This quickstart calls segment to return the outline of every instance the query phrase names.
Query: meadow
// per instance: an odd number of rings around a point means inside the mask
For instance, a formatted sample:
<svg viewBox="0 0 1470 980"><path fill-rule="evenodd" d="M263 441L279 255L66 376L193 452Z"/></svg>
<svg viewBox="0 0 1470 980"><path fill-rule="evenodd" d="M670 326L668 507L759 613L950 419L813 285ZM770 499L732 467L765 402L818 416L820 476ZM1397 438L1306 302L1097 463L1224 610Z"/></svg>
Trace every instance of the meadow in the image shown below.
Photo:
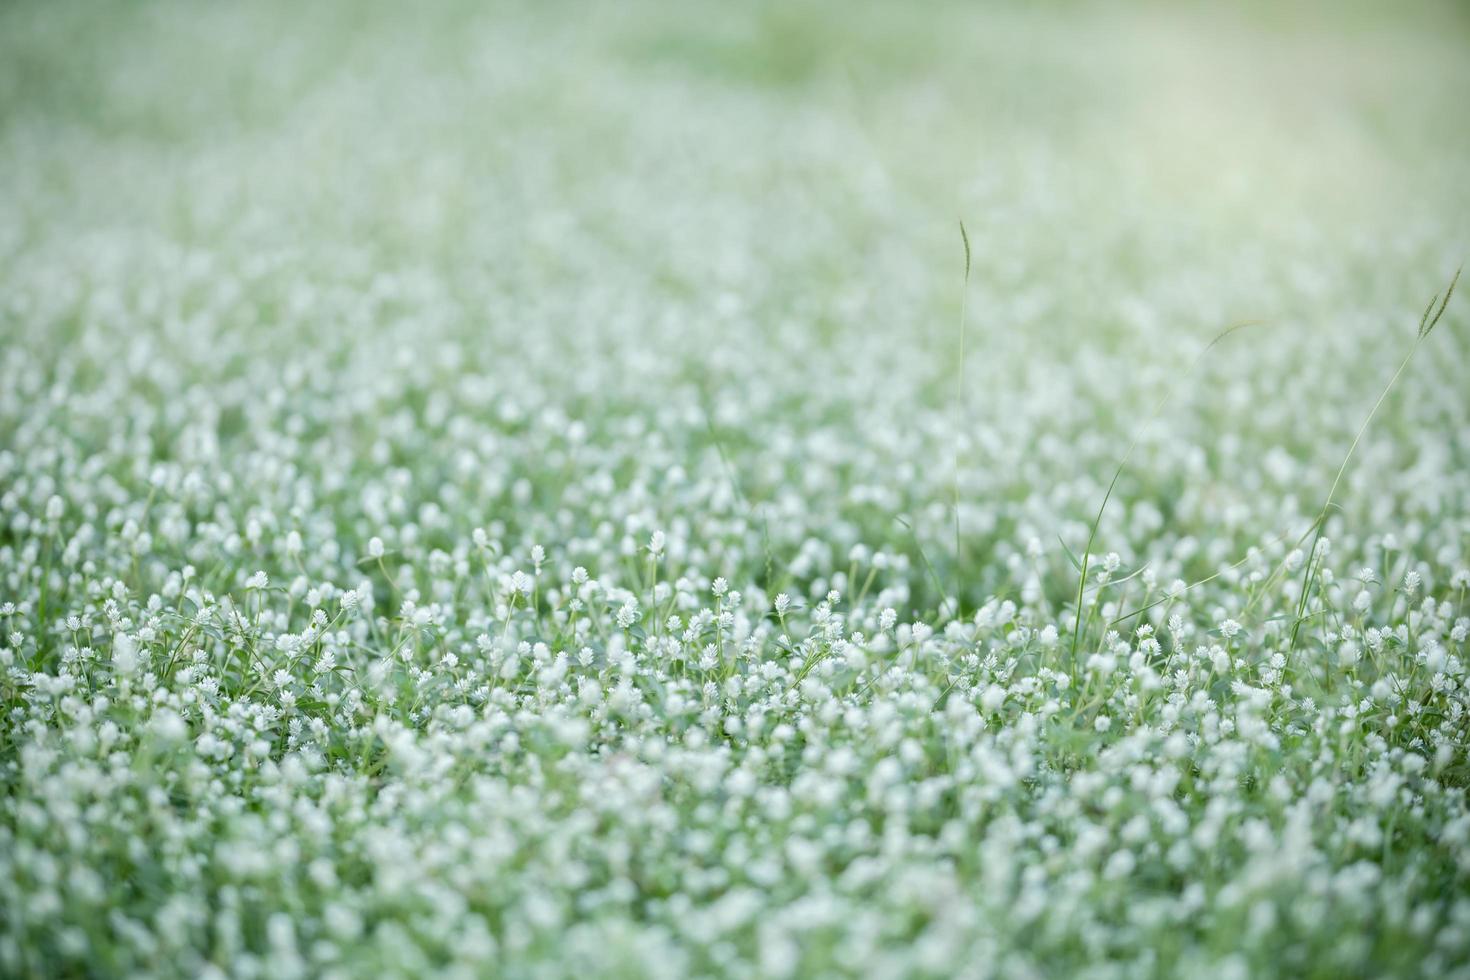
<svg viewBox="0 0 1470 980"><path fill-rule="evenodd" d="M0 5L0 974L11 976L368 977L1470 977L1470 283L1449 294L1470 245L1470 18L1455 5L538 4L348 3Z"/></svg>

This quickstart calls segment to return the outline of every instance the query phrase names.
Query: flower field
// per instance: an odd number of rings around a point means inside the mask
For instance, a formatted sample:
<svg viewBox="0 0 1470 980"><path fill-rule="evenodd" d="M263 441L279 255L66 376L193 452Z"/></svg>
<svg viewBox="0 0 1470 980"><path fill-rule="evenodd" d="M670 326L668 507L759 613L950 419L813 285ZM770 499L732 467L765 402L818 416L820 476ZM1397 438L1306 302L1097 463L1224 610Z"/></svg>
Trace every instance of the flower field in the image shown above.
<svg viewBox="0 0 1470 980"><path fill-rule="evenodd" d="M19 4L0 6L0 976L371 977L1470 977L1470 297L1449 292L1470 245L1470 21L1459 7L725 5Z"/></svg>

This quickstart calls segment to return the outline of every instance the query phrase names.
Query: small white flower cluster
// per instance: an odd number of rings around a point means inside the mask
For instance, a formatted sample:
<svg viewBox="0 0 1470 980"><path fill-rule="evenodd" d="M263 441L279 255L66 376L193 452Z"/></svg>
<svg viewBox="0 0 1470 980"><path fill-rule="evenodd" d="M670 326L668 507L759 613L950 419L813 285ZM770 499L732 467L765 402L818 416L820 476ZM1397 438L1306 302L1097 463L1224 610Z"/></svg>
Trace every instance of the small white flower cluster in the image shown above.
<svg viewBox="0 0 1470 980"><path fill-rule="evenodd" d="M624 7L571 29L539 9L338 10L309 15L282 4L110 8L82 17L53 4L7 5L0 20L0 974L236 977L525 976L1470 976L1470 417L1463 313L1452 310L1364 433L1321 526L1318 508L1378 391L1408 306L1465 230L1464 138L1446 131L1465 66L1403 24L1381 50L1366 32L1308 40L1309 86L1248 23L1155 58L1159 31L1120 12L927 8L917 20L881 8ZM957 256L928 238L931 203L954 204L972 218L971 344L955 405ZM1384 89L1346 114L1321 113L1337 62L1372 60ZM1211 328L1242 313L1272 318L1268 334L1230 336L1184 377ZM1384 177L1424 198L1383 204ZM1225 140L1199 128L1206 89ZM1208 166L1219 186L1179 184Z"/></svg>

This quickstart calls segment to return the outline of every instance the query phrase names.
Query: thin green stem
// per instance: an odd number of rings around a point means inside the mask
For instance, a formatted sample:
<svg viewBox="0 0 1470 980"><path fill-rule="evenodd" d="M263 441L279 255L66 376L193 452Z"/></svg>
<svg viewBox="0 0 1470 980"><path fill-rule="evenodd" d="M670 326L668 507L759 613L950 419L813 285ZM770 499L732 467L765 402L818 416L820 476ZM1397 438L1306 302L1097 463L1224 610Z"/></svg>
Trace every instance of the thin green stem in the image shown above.
<svg viewBox="0 0 1470 980"><path fill-rule="evenodd" d="M956 375L955 425L953 449L953 512L955 547L956 588L958 593L963 565L962 536L960 506L961 439L965 424L965 362L968 300L971 269L971 248L967 232L961 220L959 227L964 249L965 261L958 336L958 361ZM956 594L956 617L960 617L960 599Z"/></svg>

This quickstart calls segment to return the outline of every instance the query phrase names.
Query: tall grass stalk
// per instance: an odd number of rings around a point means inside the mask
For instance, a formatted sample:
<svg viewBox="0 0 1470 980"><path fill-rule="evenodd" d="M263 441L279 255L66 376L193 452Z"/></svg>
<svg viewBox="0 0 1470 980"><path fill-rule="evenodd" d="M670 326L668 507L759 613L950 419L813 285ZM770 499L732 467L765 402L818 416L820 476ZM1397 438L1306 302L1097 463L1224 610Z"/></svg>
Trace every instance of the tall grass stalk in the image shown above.
<svg viewBox="0 0 1470 980"><path fill-rule="evenodd" d="M1300 629L1306 618L1306 611L1312 590L1320 573L1322 560L1318 552L1328 514L1347 467L1368 427L1423 343L1431 333L1442 317L1460 276L1458 268L1442 298L1437 294L1432 297L1421 316L1415 338L1407 353L1359 427L1331 485L1323 505L1309 533L1313 533L1312 541L1304 565L1302 587L1297 603L1286 654L1288 662L1297 645Z"/></svg>
<svg viewBox="0 0 1470 980"><path fill-rule="evenodd" d="M964 272L958 335L958 360L956 377L955 423L953 453L953 512L955 547L956 619L960 616L961 611L959 591L961 587L963 563L960 494L961 441L966 419L965 402L965 363L968 297L972 262L971 244L964 223L960 220L959 228L964 250Z"/></svg>

